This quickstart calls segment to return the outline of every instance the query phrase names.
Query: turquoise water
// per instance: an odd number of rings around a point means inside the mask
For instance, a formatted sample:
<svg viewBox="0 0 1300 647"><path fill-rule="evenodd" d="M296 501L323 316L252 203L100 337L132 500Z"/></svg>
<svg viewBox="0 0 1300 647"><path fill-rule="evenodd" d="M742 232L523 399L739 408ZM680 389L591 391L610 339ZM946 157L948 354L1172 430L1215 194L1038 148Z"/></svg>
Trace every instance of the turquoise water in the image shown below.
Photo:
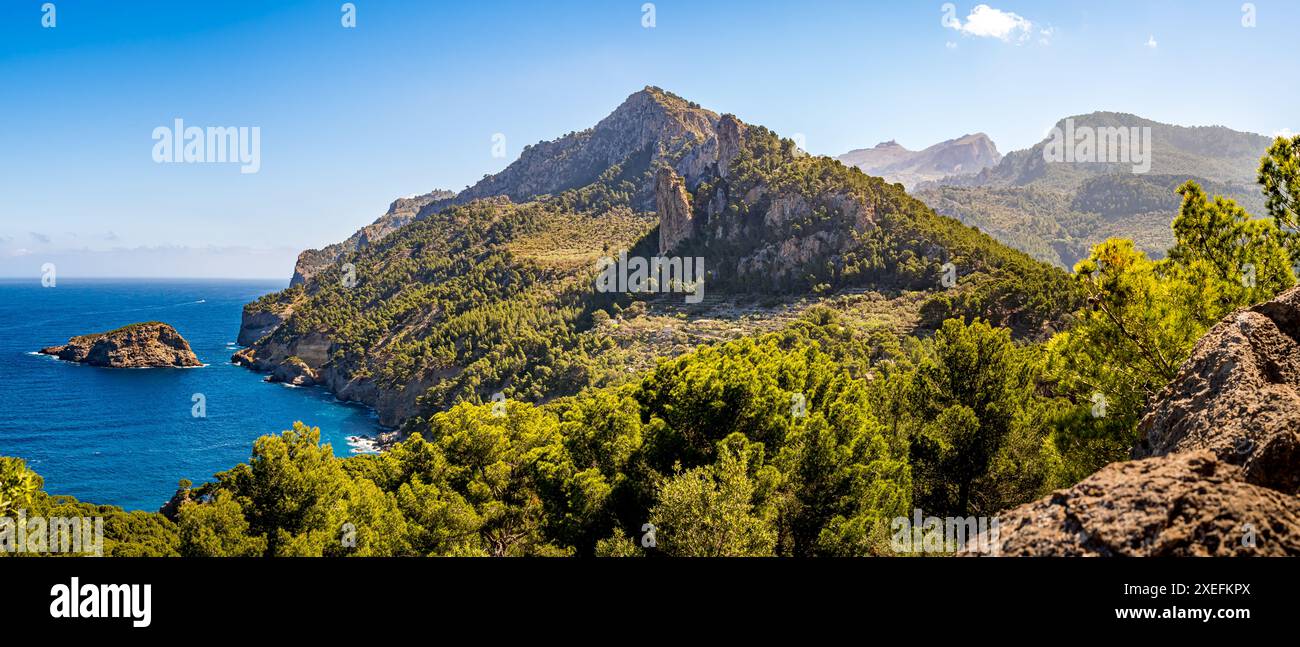
<svg viewBox="0 0 1300 647"><path fill-rule="evenodd" d="M243 304L288 285L280 281L83 280L60 278L54 288L43 288L38 280L0 280L0 455L21 457L45 479L46 492L76 496L79 500L154 511L172 495L181 477L200 483L248 458L255 438L286 429L299 420L321 428L322 442L331 443L337 456L361 449L348 438L373 436L379 429L377 418L366 408L340 402L323 389L290 387L264 382L264 376L231 364ZM188 340L205 367L188 369L104 369L69 363L33 353L43 347L62 344L75 335L105 331L130 323L155 320L171 324ZM207 417L193 417L194 394L204 395Z"/></svg>

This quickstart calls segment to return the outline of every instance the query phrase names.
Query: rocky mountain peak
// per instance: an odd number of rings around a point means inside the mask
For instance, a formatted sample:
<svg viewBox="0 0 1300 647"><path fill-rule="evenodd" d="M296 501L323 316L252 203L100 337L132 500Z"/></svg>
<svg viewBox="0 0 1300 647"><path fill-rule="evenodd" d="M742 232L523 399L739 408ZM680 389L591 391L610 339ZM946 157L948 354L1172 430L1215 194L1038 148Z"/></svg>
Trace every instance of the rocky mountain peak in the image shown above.
<svg viewBox="0 0 1300 647"><path fill-rule="evenodd" d="M459 194L453 202L460 203L503 194L518 203L546 194L552 194L589 185L611 166L622 166L625 173L638 166L647 171L663 163L674 166L691 184L706 172L702 165L692 163L691 149L712 145L719 115L651 85L628 97L620 106L590 129L526 147L518 159L501 172L488 177ZM647 211L653 208L653 177L642 188L637 206ZM711 162L715 154L710 150L705 156Z"/></svg>
<svg viewBox="0 0 1300 647"><path fill-rule="evenodd" d="M634 198L634 208L647 212L655 209L655 180L653 168L665 165L673 167L691 189L711 171L718 158L716 127L720 116L670 92L652 85L632 94L592 128L524 147L519 157L507 167L457 194L442 191L394 201L386 214L345 241L319 250L304 250L296 264L292 285L300 284L342 256L373 244L411 221L422 220L450 206L502 195L515 202L525 202L542 195L552 195L593 184L609 169L618 165L626 178L640 174L644 179Z"/></svg>

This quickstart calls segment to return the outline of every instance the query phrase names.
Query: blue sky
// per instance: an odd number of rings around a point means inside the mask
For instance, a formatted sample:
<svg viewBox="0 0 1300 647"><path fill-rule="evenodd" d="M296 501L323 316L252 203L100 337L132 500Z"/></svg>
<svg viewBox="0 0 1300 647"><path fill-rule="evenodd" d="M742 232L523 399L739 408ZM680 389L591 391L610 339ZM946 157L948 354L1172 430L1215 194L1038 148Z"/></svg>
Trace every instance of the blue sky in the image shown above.
<svg viewBox="0 0 1300 647"><path fill-rule="evenodd" d="M382 213L393 198L441 188L458 190L512 161L522 146L591 126L633 92L650 83L788 136L802 133L810 152L833 155L893 138L912 149L979 130L990 134L1003 152L1030 146L1063 116L1101 110L1123 111L1182 125L1218 124L1255 132L1300 131L1300 85L1288 81L1299 52L1300 2L1257 0L1255 28L1243 27L1241 1L1016 1L956 2L949 13L942 2L657 0L654 28L643 28L643 0L435 2L356 0L356 28L342 28L341 2L330 0L187 2L55 0L55 28L42 27L43 0L5 0L0 12L0 276L38 276L43 262L56 262L61 276L288 277L297 251L341 240ZM261 170L243 175L236 164L155 164L152 131L180 117L189 125L260 127ZM507 159L491 156L495 133L506 135Z"/></svg>

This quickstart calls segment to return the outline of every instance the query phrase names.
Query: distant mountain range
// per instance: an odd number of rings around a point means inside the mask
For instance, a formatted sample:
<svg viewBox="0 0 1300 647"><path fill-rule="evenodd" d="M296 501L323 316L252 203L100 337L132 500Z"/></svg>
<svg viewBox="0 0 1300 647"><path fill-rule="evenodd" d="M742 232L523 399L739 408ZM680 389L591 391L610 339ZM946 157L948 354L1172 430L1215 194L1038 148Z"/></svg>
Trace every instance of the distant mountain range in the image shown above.
<svg viewBox="0 0 1300 647"><path fill-rule="evenodd" d="M1151 138L1150 167L1145 173L1135 173L1132 163L1074 162L1049 161L1044 149L1055 141L1050 136L1031 148L1009 153L997 164L974 174L958 174L917 185L915 195L939 212L980 228L994 237L1041 260L1068 268L1087 255L1091 247L1109 237L1131 238L1152 257L1162 257L1173 241L1170 225L1180 202L1174 190L1188 179L1197 181L1209 192L1234 199L1255 216L1264 215L1264 203L1255 179L1260 159L1272 141L1269 137L1218 127L1185 127L1161 123L1129 114L1098 112L1063 119L1055 126L1063 131L1069 122L1073 129L1149 129Z"/></svg>
<svg viewBox="0 0 1300 647"><path fill-rule="evenodd" d="M919 151L910 151L892 140L868 149L855 149L836 158L847 165L856 167L871 175L880 176L890 182L902 183L909 191L920 183L952 176L973 175L998 164L1002 157L993 141L982 132L939 143Z"/></svg>

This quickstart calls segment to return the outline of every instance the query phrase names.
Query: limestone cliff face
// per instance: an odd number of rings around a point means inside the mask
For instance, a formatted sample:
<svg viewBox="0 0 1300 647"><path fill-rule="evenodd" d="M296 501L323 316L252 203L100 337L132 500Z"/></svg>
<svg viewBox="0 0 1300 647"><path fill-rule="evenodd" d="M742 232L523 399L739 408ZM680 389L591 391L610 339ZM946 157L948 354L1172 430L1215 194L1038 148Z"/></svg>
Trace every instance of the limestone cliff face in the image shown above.
<svg viewBox="0 0 1300 647"><path fill-rule="evenodd" d="M831 192L810 197L791 192L778 192L761 185L750 189L745 199L746 204L763 206L761 224L765 232L764 241L738 260L734 272L741 277L763 277L777 284L799 275L803 269L815 262L835 259L856 245L855 237L876 226L876 208L874 204L859 197L845 193ZM730 240L741 239L754 224L724 217L710 217L710 222L716 222L715 235ZM797 231L794 225L810 217L815 213L830 213L846 226L814 231Z"/></svg>
<svg viewBox="0 0 1300 647"><path fill-rule="evenodd" d="M55 356L63 360L87 364L93 366L116 368L195 367L202 365L185 339L170 325L159 322L148 322L126 326L109 332L85 335L72 338L66 345L43 348L40 353Z"/></svg>
<svg viewBox="0 0 1300 647"><path fill-rule="evenodd" d="M724 178L728 177L731 165L740 152L741 142L746 126L733 115L727 114L720 118L717 129L718 150L717 167L719 175Z"/></svg>
<svg viewBox="0 0 1300 647"><path fill-rule="evenodd" d="M249 346L273 332L292 314L292 308L279 308L263 309L254 304L247 304L243 310L240 329L237 338L237 344L244 346Z"/></svg>
<svg viewBox="0 0 1300 647"><path fill-rule="evenodd" d="M433 379L422 378L397 388L380 388L370 377L358 374L351 358L334 358L336 347L327 334L313 333L300 337L273 333L253 346L237 351L231 359L236 364L268 375L266 381L301 386L319 386L327 389L342 401L363 404L375 410L382 425L394 427L417 412L417 398L433 385Z"/></svg>
<svg viewBox="0 0 1300 647"><path fill-rule="evenodd" d="M673 169L661 166L657 173L655 194L656 198L656 210L659 216L659 253L664 256L681 241L691 236L693 224L690 200L683 180Z"/></svg>
<svg viewBox="0 0 1300 647"><path fill-rule="evenodd" d="M804 274L810 264L836 259L857 244L855 237L876 226L876 204L866 197L842 191L830 191L815 195L805 195L795 187L775 188L738 177L734 165L746 147L751 127L729 113L718 118L713 143L692 151L698 156L711 154L714 158L701 161L710 172L697 177L683 176L673 168L661 168L655 179L655 207L660 219L659 253L664 255L695 234L703 233L702 247L717 245L733 250L747 248L743 255L715 269L723 274L741 277L758 277L777 286ZM839 225L813 232L801 224L818 214L831 214ZM695 196L699 203L692 202L693 191L707 182L710 192ZM804 154L793 151L795 158Z"/></svg>
<svg viewBox="0 0 1300 647"><path fill-rule="evenodd" d="M1202 337L1172 383L1155 398L1139 426L1141 439L1134 451L1135 461L1112 464L1077 485L1001 515L1001 537L991 552L1011 555L1300 555L1300 386L1300 288L1295 288L1264 304L1232 314Z"/></svg>

